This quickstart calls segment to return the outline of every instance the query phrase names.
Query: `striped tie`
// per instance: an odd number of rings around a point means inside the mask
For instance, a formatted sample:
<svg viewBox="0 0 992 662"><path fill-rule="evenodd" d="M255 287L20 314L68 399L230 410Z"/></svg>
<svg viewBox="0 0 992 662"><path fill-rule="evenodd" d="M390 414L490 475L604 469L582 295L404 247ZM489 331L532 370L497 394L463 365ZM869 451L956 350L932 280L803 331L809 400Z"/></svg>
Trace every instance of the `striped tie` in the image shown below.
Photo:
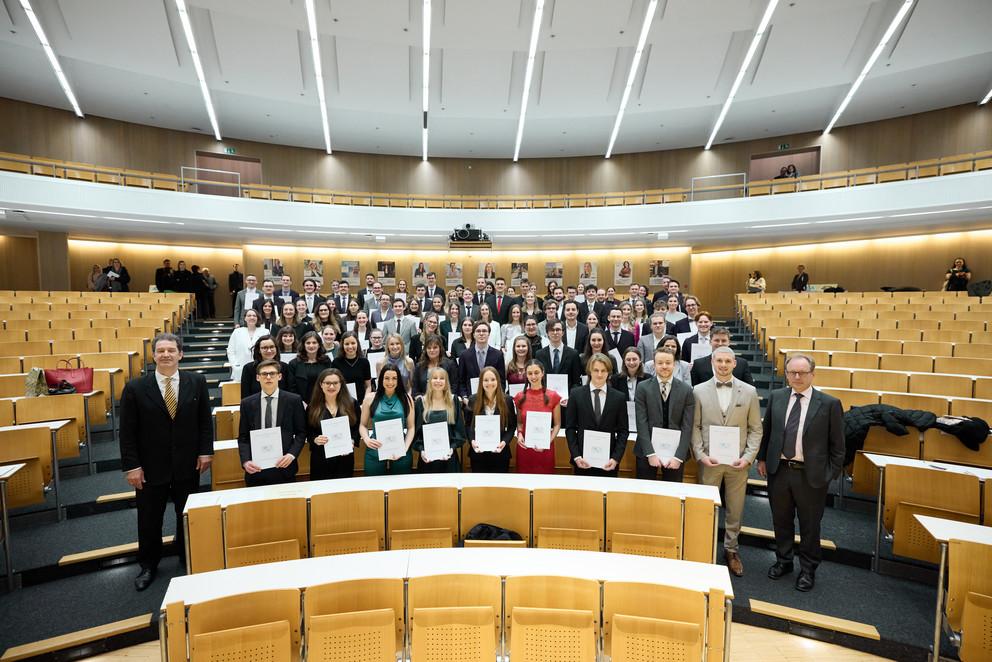
<svg viewBox="0 0 992 662"><path fill-rule="evenodd" d="M177 412L177 399L175 390L172 379L171 377L165 379L165 393L164 397L168 412L171 418L174 419Z"/></svg>

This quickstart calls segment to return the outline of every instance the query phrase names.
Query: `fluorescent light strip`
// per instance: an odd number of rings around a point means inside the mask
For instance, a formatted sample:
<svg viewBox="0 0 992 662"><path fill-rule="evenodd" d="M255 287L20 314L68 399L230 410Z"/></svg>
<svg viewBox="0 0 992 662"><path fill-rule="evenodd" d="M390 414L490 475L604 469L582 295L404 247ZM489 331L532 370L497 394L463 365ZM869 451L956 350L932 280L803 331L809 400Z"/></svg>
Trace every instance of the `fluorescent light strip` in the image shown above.
<svg viewBox="0 0 992 662"><path fill-rule="evenodd" d="M723 106L705 147L705 151L710 149L725 118L753 58L759 44L765 33L779 0L769 0L768 4L753 38L746 53L745 57L735 79L729 94Z"/></svg>
<svg viewBox="0 0 992 662"><path fill-rule="evenodd" d="M798 226L807 225L811 222L797 222L795 223L774 224L762 225L750 226L750 229L775 228L794 226Z"/></svg>
<svg viewBox="0 0 992 662"><path fill-rule="evenodd" d="M878 219L885 218L885 216L869 216L867 217L861 217L853 218L839 219L816 221L813 223L818 224L825 224L846 222L850 222L866 220L873 220Z"/></svg>
<svg viewBox="0 0 992 662"><path fill-rule="evenodd" d="M965 211L971 211L971 208L957 208L957 209L926 211L896 214L888 216L891 218L910 217L915 216L939 214L951 213Z"/></svg>
<svg viewBox="0 0 992 662"><path fill-rule="evenodd" d="M430 62L431 16L431 0L423 0L422 19L423 23L422 30L423 35L422 58L422 161L428 161L428 131L427 122L429 106L429 84Z"/></svg>
<svg viewBox="0 0 992 662"><path fill-rule="evenodd" d="M650 0L643 22L619 108L609 141L605 157L610 159L630 95L639 67L643 49L657 8L658 0Z"/></svg>
<svg viewBox="0 0 992 662"><path fill-rule="evenodd" d="M528 103L539 34L543 15L545 0L537 0L532 25L525 74L521 105L516 136L513 160L515 162L519 161L519 156Z"/></svg>
<svg viewBox="0 0 992 662"><path fill-rule="evenodd" d="M315 11L314 0L306 0L306 10L316 87L321 117L326 153L332 155L332 150L327 109L326 104L319 43L319 36Z"/></svg>
<svg viewBox="0 0 992 662"><path fill-rule="evenodd" d="M20 3L28 18L62 89L77 116L83 118L84 116L73 92L54 52L51 47L43 28L31 5L29 0L20 0Z"/></svg>
<svg viewBox="0 0 992 662"><path fill-rule="evenodd" d="M186 7L185 0L175 0L176 6L190 52L203 99L216 140L222 140L213 105L196 45L192 28Z"/></svg>
<svg viewBox="0 0 992 662"><path fill-rule="evenodd" d="M104 219L109 220L117 220L122 221L144 223L160 224L164 224L185 225L181 222L174 222L157 220L143 219L139 219L120 217L106 217L105 215Z"/></svg>
<svg viewBox="0 0 992 662"><path fill-rule="evenodd" d="M256 231L287 232L287 229L283 228L265 227L259 227L239 226L239 229L243 230Z"/></svg>
<svg viewBox="0 0 992 662"><path fill-rule="evenodd" d="M84 218L102 218L97 215L74 213L28 209L12 210L8 209L7 212L18 211L26 213L41 214L65 216Z"/></svg>
<svg viewBox="0 0 992 662"><path fill-rule="evenodd" d="M309 230L295 230L295 232L302 233L316 234L337 235L344 235L348 233L341 231L331 231Z"/></svg>
<svg viewBox="0 0 992 662"><path fill-rule="evenodd" d="M904 0L903 4L898 11L866 63L823 133L823 135L829 134L863 82L894 33L911 7L914 0Z"/></svg>

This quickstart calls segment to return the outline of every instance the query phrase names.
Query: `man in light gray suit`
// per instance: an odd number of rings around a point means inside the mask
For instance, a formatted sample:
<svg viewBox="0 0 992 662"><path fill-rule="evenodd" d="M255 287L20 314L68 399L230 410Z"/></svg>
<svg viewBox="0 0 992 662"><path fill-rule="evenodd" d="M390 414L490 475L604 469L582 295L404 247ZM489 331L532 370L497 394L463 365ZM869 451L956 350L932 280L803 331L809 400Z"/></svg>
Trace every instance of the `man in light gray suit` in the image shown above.
<svg viewBox="0 0 992 662"><path fill-rule="evenodd" d="M743 566L738 553L738 539L745 499L749 465L756 459L762 436L762 424L756 388L732 376L737 360L729 346L714 349L711 359L714 374L713 378L694 387L695 409L692 441L693 451L699 465L699 483L718 487L723 483L725 495L725 532L724 545L728 569L736 576L743 576ZM739 437L739 456L730 464L722 464L711 455L711 426L736 427Z"/></svg>
<svg viewBox="0 0 992 662"><path fill-rule="evenodd" d="M692 388L686 383L675 378L674 372L677 361L674 350L661 347L653 352L654 377L641 382L637 385L635 393L635 412L637 435L634 449L636 464L636 479L656 479L658 468L662 468L662 480L677 482L683 481L683 466L690 450L694 420L695 401ZM652 444L652 428L680 430L680 441L674 455L669 458L658 457Z"/></svg>
<svg viewBox="0 0 992 662"><path fill-rule="evenodd" d="M240 327L244 321L244 314L247 309L251 308L254 301L260 294L256 288L257 282L257 277L253 274L248 274L245 280L246 285L245 289L240 290L236 295L233 313L233 320L236 328Z"/></svg>
<svg viewBox="0 0 992 662"><path fill-rule="evenodd" d="M660 342L665 337L668 324L667 324L664 313L653 313L650 319L651 334L642 334L637 345L643 359L645 372L649 374L655 374L655 368L654 361L650 359L655 355L655 350Z"/></svg>
<svg viewBox="0 0 992 662"><path fill-rule="evenodd" d="M377 281L372 284L372 295L366 295L362 301L362 306L366 313L370 315L379 308L381 297L383 293L383 287L381 283ZM338 311L344 314L348 311Z"/></svg>
<svg viewBox="0 0 992 662"><path fill-rule="evenodd" d="M410 344L414 336L419 332L415 321L413 317L405 314L405 302L401 299L395 299L392 304L393 317L385 322L383 329L385 336L395 333L400 335L403 341L405 350L408 354L410 348Z"/></svg>

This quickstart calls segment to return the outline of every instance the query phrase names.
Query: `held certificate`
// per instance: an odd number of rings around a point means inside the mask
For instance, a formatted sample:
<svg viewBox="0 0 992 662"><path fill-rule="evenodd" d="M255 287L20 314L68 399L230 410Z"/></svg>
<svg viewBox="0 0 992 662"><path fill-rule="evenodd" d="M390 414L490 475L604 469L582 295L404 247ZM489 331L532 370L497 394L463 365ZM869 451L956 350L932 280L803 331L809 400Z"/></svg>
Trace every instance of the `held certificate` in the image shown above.
<svg viewBox="0 0 992 662"><path fill-rule="evenodd" d="M475 442L481 452L497 452L497 447L501 441L500 428L500 415L481 415L475 417Z"/></svg>
<svg viewBox="0 0 992 662"><path fill-rule="evenodd" d="M281 428L277 427L250 430L250 438L252 462L262 469L274 468L283 455L282 446Z"/></svg>
<svg viewBox="0 0 992 662"><path fill-rule="evenodd" d="M560 374L549 374L546 375L548 389L556 392L562 399L566 399L569 397L568 384L568 375Z"/></svg>
<svg viewBox="0 0 992 662"><path fill-rule="evenodd" d="M451 451L448 433L448 426L447 421L422 425L424 449L422 453L423 458L428 461L433 461L445 459Z"/></svg>
<svg viewBox="0 0 992 662"><path fill-rule="evenodd" d="M636 421L635 406L635 402L631 401L626 402L627 408L628 430L630 432L636 432L637 428Z"/></svg>
<svg viewBox="0 0 992 662"><path fill-rule="evenodd" d="M346 455L350 454L354 452L354 448L348 416L340 416L329 419L325 419L321 421L321 430L322 434L328 437L328 442L323 446L325 458L329 458Z"/></svg>
<svg viewBox="0 0 992 662"><path fill-rule="evenodd" d="M583 437L582 456L593 468L604 468L606 464L610 461L610 451L612 439L610 433L597 431L583 430Z"/></svg>
<svg viewBox="0 0 992 662"><path fill-rule="evenodd" d="M378 459L381 461L391 460L395 457L402 457L406 451L405 439L402 424L402 419L397 418L384 421L380 421L375 423L374 427L376 438L382 445L378 450Z"/></svg>
<svg viewBox="0 0 992 662"><path fill-rule="evenodd" d="M526 446L537 449L545 450L551 447L552 412L528 411L526 416L525 437L525 442Z"/></svg>
<svg viewBox="0 0 992 662"><path fill-rule="evenodd" d="M347 383L346 386L348 392L353 399L357 399L357 394L356 385L353 383Z"/></svg>
<svg viewBox="0 0 992 662"><path fill-rule="evenodd" d="M653 427L652 430L651 442L655 455L660 459L662 463L666 463L675 456L681 439L681 432L677 430Z"/></svg>
<svg viewBox="0 0 992 662"><path fill-rule="evenodd" d="M710 425L709 430L709 455L714 458L721 464L730 465L741 457L740 444L740 428L736 426L722 426Z"/></svg>

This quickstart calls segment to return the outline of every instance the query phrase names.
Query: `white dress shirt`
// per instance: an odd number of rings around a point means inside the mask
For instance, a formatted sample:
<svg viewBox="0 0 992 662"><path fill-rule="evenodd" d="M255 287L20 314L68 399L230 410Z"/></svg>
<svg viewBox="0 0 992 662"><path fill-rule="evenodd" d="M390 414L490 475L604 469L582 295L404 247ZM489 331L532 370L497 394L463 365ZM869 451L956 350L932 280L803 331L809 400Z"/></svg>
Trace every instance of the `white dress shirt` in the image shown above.
<svg viewBox="0 0 992 662"><path fill-rule="evenodd" d="M272 395L271 406L271 413L272 427L278 427L278 416L277 418L280 389L277 387ZM265 416L265 412L267 404L267 396L263 390L260 394L261 398L260 416L259 423L260 428L264 426Z"/></svg>
<svg viewBox="0 0 992 662"><path fill-rule="evenodd" d="M733 385L734 379L733 376L730 381L732 386L729 388L725 387L715 386L719 403L722 412L727 412L731 403L734 387ZM720 379L714 378L718 383Z"/></svg>
<svg viewBox="0 0 992 662"><path fill-rule="evenodd" d="M164 401L165 399L166 387L165 382L171 380L178 406L179 392L179 374L178 369L170 378L155 370L156 382L158 385Z"/></svg>
<svg viewBox="0 0 992 662"><path fill-rule="evenodd" d="M811 386L804 391L800 392L803 397L799 400L801 408L800 413L799 426L797 432L796 444L794 461L802 462L804 459L802 443L805 421L811 397L814 389ZM790 390L789 399L787 406L785 419L787 422L792 409L796 402L795 394L798 393L794 390ZM788 460L783 453L782 458Z"/></svg>

